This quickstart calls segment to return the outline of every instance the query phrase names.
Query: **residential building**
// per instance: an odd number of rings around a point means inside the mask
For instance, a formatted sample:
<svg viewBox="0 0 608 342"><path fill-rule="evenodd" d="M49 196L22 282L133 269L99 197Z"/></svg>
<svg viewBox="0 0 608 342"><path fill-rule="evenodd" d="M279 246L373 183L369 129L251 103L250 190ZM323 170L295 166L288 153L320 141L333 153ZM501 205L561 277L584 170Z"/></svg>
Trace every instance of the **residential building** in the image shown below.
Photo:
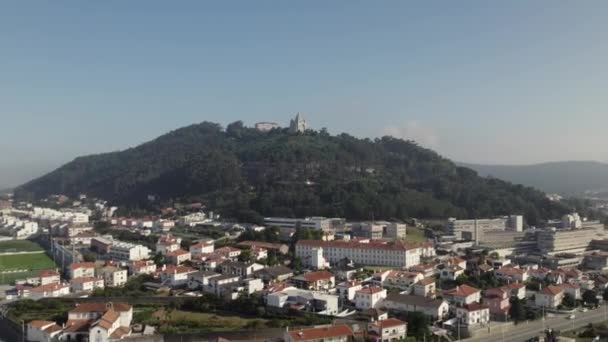
<svg viewBox="0 0 608 342"><path fill-rule="evenodd" d="M151 274L155 273L157 269L157 265L151 260L141 260L139 261L131 261L128 265L129 269L129 273L132 275Z"/></svg>
<svg viewBox="0 0 608 342"><path fill-rule="evenodd" d="M407 225L403 223L392 222L386 226L386 232L385 236L386 238L395 239L406 239Z"/></svg>
<svg viewBox="0 0 608 342"><path fill-rule="evenodd" d="M562 303L565 293L564 289L560 286L550 285L543 288L535 294L535 305L538 307L542 307L546 308L555 309Z"/></svg>
<svg viewBox="0 0 608 342"><path fill-rule="evenodd" d="M407 323L397 319L393 318L387 318L389 319L379 320L368 324L368 340L372 342L398 341L405 340L407 336Z"/></svg>
<svg viewBox="0 0 608 342"><path fill-rule="evenodd" d="M70 287L71 291L75 293L84 292L91 292L98 288L103 290L104 286L104 279L101 277L84 277L82 278L75 278L70 281Z"/></svg>
<svg viewBox="0 0 608 342"><path fill-rule="evenodd" d="M500 288L492 288L484 291L483 301L488 307L489 311L492 316L497 317L504 318L508 313L510 306L510 300L511 296L510 291Z"/></svg>
<svg viewBox="0 0 608 342"><path fill-rule="evenodd" d="M69 275L70 279L88 277L95 277L95 263L91 262L84 262L82 263L72 263L70 266Z"/></svg>
<svg viewBox="0 0 608 342"><path fill-rule="evenodd" d="M325 342L329 341L336 342L350 342L353 337L353 332L349 326L344 324L336 325L303 329L295 330L289 330L285 332L283 339L286 342Z"/></svg>
<svg viewBox="0 0 608 342"><path fill-rule="evenodd" d="M188 276L197 271L189 267L183 266L168 265L170 266L167 266L159 272L161 283L168 286L175 287L182 286L188 284Z"/></svg>
<svg viewBox="0 0 608 342"><path fill-rule="evenodd" d="M175 265L179 265L187 261L191 260L191 256L190 252L187 251L180 248L180 249L175 250L166 252L165 255L166 261L171 264Z"/></svg>
<svg viewBox="0 0 608 342"><path fill-rule="evenodd" d="M506 266L494 271L495 277L498 279L510 282L520 282L522 283L528 280L528 271L515 266Z"/></svg>
<svg viewBox="0 0 608 342"><path fill-rule="evenodd" d="M276 311L286 313L290 310L294 310L324 315L336 315L339 311L339 301L338 296L312 291L288 287L282 290L267 295L266 300L267 308L272 311Z"/></svg>
<svg viewBox="0 0 608 342"><path fill-rule="evenodd" d="M70 286L66 284L60 283L49 283L51 284L42 285L29 289L29 298L34 299L32 300L37 300L45 298L55 298L64 296L69 295L70 291Z"/></svg>
<svg viewBox="0 0 608 342"><path fill-rule="evenodd" d="M63 328L54 322L48 321L35 320L28 323L27 326L27 340L31 342L53 342L58 341L61 334L63 330Z"/></svg>
<svg viewBox="0 0 608 342"><path fill-rule="evenodd" d="M105 286L108 287L120 287L125 285L128 279L128 273L126 269L122 269L118 267L114 266L104 266L99 270L99 274L103 277Z"/></svg>
<svg viewBox="0 0 608 342"><path fill-rule="evenodd" d="M221 265L221 270L222 274L235 275L242 278L246 278L252 276L255 272L260 270L264 268L265 266L261 264L254 263L236 262L226 262Z"/></svg>
<svg viewBox="0 0 608 342"><path fill-rule="evenodd" d="M449 312L449 306L448 302L442 299L434 299L418 296L398 294L388 294L386 298L383 302L383 307L391 311L400 312L421 312L434 320L442 320L446 318Z"/></svg>
<svg viewBox="0 0 608 342"><path fill-rule="evenodd" d="M392 270L387 272L384 280L379 284L373 280L377 277L372 278L372 282L380 286L388 288L396 288L402 290L406 290L410 288L413 284L425 278L422 273L396 270Z"/></svg>
<svg viewBox="0 0 608 342"><path fill-rule="evenodd" d="M242 252L240 249L228 246L224 247L222 247L215 250L214 253L217 256L219 256L230 259L234 259L238 257Z"/></svg>
<svg viewBox="0 0 608 342"><path fill-rule="evenodd" d="M434 278L428 277L420 280L412 285L412 289L411 294L418 296L426 297L431 298L435 298L436 294L436 283Z"/></svg>
<svg viewBox="0 0 608 342"><path fill-rule="evenodd" d="M447 229L451 234L456 236L460 240L468 240L480 243L484 241L484 236L489 235L496 231L502 231L509 230L519 232L523 231L523 217L518 215L511 215L509 216L493 219L479 219L459 220L452 218L449 219L447 225Z"/></svg>
<svg viewBox="0 0 608 342"><path fill-rule="evenodd" d="M472 303L465 305L456 307L456 316L460 323L468 327L475 326L484 325L488 323L490 319L490 314L489 309L486 305L478 303Z"/></svg>
<svg viewBox="0 0 608 342"><path fill-rule="evenodd" d="M327 271L317 271L315 272L308 272L301 275L292 278L291 281L296 287L301 289L316 290L328 290L333 288L336 284L335 280L335 276L331 273Z"/></svg>
<svg viewBox="0 0 608 342"><path fill-rule="evenodd" d="M176 251L181 248L181 238L176 237L171 234L165 234L160 236L156 244L156 252L165 255L170 252Z"/></svg>
<svg viewBox="0 0 608 342"><path fill-rule="evenodd" d="M210 286L210 281L212 278L221 276L221 274L211 271L199 271L192 273L188 274L188 287L192 290L199 290L208 289Z"/></svg>
<svg viewBox="0 0 608 342"><path fill-rule="evenodd" d="M26 283L35 286L45 285L53 283L58 283L61 281L60 276L58 272L54 270L40 270L37 275L33 277L29 277L26 279Z"/></svg>
<svg viewBox="0 0 608 342"><path fill-rule="evenodd" d="M457 265L441 265L442 267L439 271L440 279L451 280L455 280L459 277L464 274L465 270L465 269Z"/></svg>
<svg viewBox="0 0 608 342"><path fill-rule="evenodd" d="M214 252L214 241L212 240L201 240L196 243L190 246L189 250L193 258L197 258L205 254L210 254Z"/></svg>
<svg viewBox="0 0 608 342"><path fill-rule="evenodd" d="M67 341L83 341L106 342L120 340L130 335L131 331L130 327L133 315L133 310L131 306L123 303L110 303L84 303L77 306L68 313L68 320L65 325L62 336Z"/></svg>
<svg viewBox="0 0 608 342"><path fill-rule="evenodd" d="M121 261L137 261L149 259L151 251L146 246L114 240L109 248L109 253L108 253L112 260Z"/></svg>
<svg viewBox="0 0 608 342"><path fill-rule="evenodd" d="M368 286L356 291L355 298L355 307L359 310L365 310L379 307L382 301L386 298L387 294L387 290L374 286Z"/></svg>
<svg viewBox="0 0 608 342"><path fill-rule="evenodd" d="M394 242L367 240L350 241L338 240L331 241L301 240L296 243L296 256L300 258L304 264L308 265L312 264L313 256L317 248L322 247L324 258L333 264L337 263L344 258L350 259L355 263L365 265L392 266L397 267L409 267L417 265L420 263L422 248L413 244L409 244L399 240Z"/></svg>
<svg viewBox="0 0 608 342"><path fill-rule="evenodd" d="M287 267L278 265L280 266L274 266L268 267L254 271L254 276L259 278L263 280L264 282L268 283L277 282L281 282L286 280L294 276L293 270Z"/></svg>
<svg viewBox="0 0 608 342"><path fill-rule="evenodd" d="M443 296L450 304L463 306L464 305L471 304L476 302L480 302L481 298L481 291L478 289L465 284L463 284L452 289L443 291Z"/></svg>
<svg viewBox="0 0 608 342"><path fill-rule="evenodd" d="M252 248L256 247L263 248L269 250L273 250L279 253L284 255L288 253L289 251L289 246L288 246L284 244L279 244L263 242L255 241L244 241L237 244L238 247L247 247Z"/></svg>
<svg viewBox="0 0 608 342"><path fill-rule="evenodd" d="M336 286L337 295L344 301L355 301L356 292L362 289L361 283L357 281L346 281L341 283Z"/></svg>

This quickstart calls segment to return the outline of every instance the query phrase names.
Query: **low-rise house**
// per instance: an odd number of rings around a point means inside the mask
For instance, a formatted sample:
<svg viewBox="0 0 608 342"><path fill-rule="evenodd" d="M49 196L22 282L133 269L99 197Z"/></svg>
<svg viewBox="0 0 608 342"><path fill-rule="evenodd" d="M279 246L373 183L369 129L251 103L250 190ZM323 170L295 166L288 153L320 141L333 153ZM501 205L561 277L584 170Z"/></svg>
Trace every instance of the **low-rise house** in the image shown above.
<svg viewBox="0 0 608 342"><path fill-rule="evenodd" d="M288 253L289 251L289 246L288 246L284 244L278 244L265 242L253 241L242 241L244 242L240 242L237 246L242 247L246 247L250 248L257 247L263 248L269 250L274 250L279 253L284 255Z"/></svg>
<svg viewBox="0 0 608 342"><path fill-rule="evenodd" d="M68 318L62 336L67 341L83 341L106 342L120 340L130 335L131 331L130 326L133 315L133 311L131 306L123 303L84 303L77 306L68 313Z"/></svg>
<svg viewBox="0 0 608 342"><path fill-rule="evenodd" d="M502 267L494 272L497 279L512 282L520 282L522 283L528 280L528 271L522 269L518 267L512 266L508 266Z"/></svg>
<svg viewBox="0 0 608 342"><path fill-rule="evenodd" d="M439 274L441 279L451 280L455 280L459 277L464 274L465 270L465 269L457 265L442 265L443 267L439 269Z"/></svg>
<svg viewBox="0 0 608 342"><path fill-rule="evenodd" d="M208 286L203 288L204 291L215 294L216 296L220 296L225 295L226 291L230 291L230 289L226 287L226 285L239 283L240 278L238 275L226 274L222 274L222 275L215 277L210 278Z"/></svg>
<svg viewBox="0 0 608 342"><path fill-rule="evenodd" d="M595 285L595 281L592 279L588 277L584 277L581 279L570 279L568 282L569 284L579 286L582 292L583 291L588 290L592 290L596 287Z"/></svg>
<svg viewBox="0 0 608 342"><path fill-rule="evenodd" d="M564 293L569 295L573 297L576 301L582 299L581 290L580 286L568 283L567 283L560 285L564 291Z"/></svg>
<svg viewBox="0 0 608 342"><path fill-rule="evenodd" d="M378 308L387 295L387 290L379 287L373 286L368 286L356 291L355 298L355 305L358 310L365 310L374 308Z"/></svg>
<svg viewBox="0 0 608 342"><path fill-rule="evenodd" d="M368 340L372 342L397 341L400 341L405 339L407 335L407 323L395 318L388 318L390 319L379 320L374 322L368 323Z"/></svg>
<svg viewBox="0 0 608 342"><path fill-rule="evenodd" d="M346 281L341 283L336 286L337 295L344 301L354 301L356 292L362 289L361 283L357 281Z"/></svg>
<svg viewBox="0 0 608 342"><path fill-rule="evenodd" d="M393 270L388 272L384 280L381 284L377 285L388 288L396 288L402 290L407 290L411 285L425 278L422 273L406 271Z"/></svg>
<svg viewBox="0 0 608 342"><path fill-rule="evenodd" d="M266 295L267 308L272 311L287 313L291 311L299 311L313 313L323 315L336 315L339 311L339 301L338 296L312 291L289 287L279 291Z"/></svg>
<svg viewBox="0 0 608 342"><path fill-rule="evenodd" d="M234 259L238 257L242 252L241 250L233 247L226 246L226 247L219 248L214 251L214 255L230 259Z"/></svg>
<svg viewBox="0 0 608 342"><path fill-rule="evenodd" d="M222 274L236 275L240 277L244 278L252 276L255 272L260 270L264 268L264 265L254 263L236 262L228 262L221 264L221 270Z"/></svg>
<svg viewBox="0 0 608 342"><path fill-rule="evenodd" d="M510 296L516 297L521 300L525 299L526 297L526 288L524 284L522 283L511 283L501 287L501 289L502 289L509 292Z"/></svg>
<svg viewBox="0 0 608 342"><path fill-rule="evenodd" d="M383 307L390 311L399 312L421 312L434 320L442 320L446 318L449 312L449 306L448 302L442 299L432 299L419 296L396 294L388 294L386 298L383 302Z"/></svg>
<svg viewBox="0 0 608 342"><path fill-rule="evenodd" d="M342 342L348 342L352 340L353 336L353 332L348 325L342 324L343 325L328 326L286 331L283 340L286 342L319 342L323 341Z"/></svg>
<svg viewBox="0 0 608 342"><path fill-rule="evenodd" d="M551 272L551 270L545 267L539 267L536 269L529 269L528 272L529 276L534 279L541 280L545 280L547 277Z"/></svg>
<svg viewBox="0 0 608 342"><path fill-rule="evenodd" d="M176 237L171 234L166 234L160 236L156 244L156 252L165 255L170 252L176 251L181 248L181 238Z"/></svg>
<svg viewBox="0 0 608 342"><path fill-rule="evenodd" d="M456 316L460 323L468 327L475 326L484 325L488 323L490 319L490 315L489 308L485 305L478 303L473 303L462 306L458 306L456 309Z"/></svg>
<svg viewBox="0 0 608 342"><path fill-rule="evenodd" d="M86 232L81 232L73 236L70 236L69 239L70 243L76 245L81 245L90 246L91 244L92 239L96 237L97 235L95 232L91 231L84 231Z"/></svg>
<svg viewBox="0 0 608 342"><path fill-rule="evenodd" d="M131 275L152 274L156 273L157 267L157 265L151 260L143 260L139 261L134 261L130 262L128 266L129 268L129 272Z"/></svg>
<svg viewBox="0 0 608 342"><path fill-rule="evenodd" d="M119 287L123 286L127 283L128 277L128 273L126 269L122 269L118 267L109 265L103 267L99 270L99 274L103 277L105 286L108 287Z"/></svg>
<svg viewBox="0 0 608 342"><path fill-rule="evenodd" d="M437 265L433 263L423 263L425 264L421 264L413 266L409 268L409 271L418 273L422 273L423 277L431 277L435 276L438 272L436 267Z"/></svg>
<svg viewBox="0 0 608 342"><path fill-rule="evenodd" d="M267 283L276 282L281 282L286 280L294 276L293 270L287 267L278 265L280 266L274 266L268 267L255 271L254 272L254 276L259 278L263 280L263 281Z"/></svg>
<svg viewBox="0 0 608 342"><path fill-rule="evenodd" d="M164 267L159 273L162 284L173 287L177 287L182 286L188 284L188 275L197 272L193 269L185 266L180 266L171 265Z"/></svg>
<svg viewBox="0 0 608 342"><path fill-rule="evenodd" d="M452 289L443 291L443 296L450 304L457 305L462 305L471 304L476 302L480 302L481 298L481 291L478 289L465 284L463 284Z"/></svg>
<svg viewBox="0 0 608 342"><path fill-rule="evenodd" d="M412 285L412 289L411 294L418 296L421 296L431 298L435 298L436 294L436 283L434 278L428 277L419 281Z"/></svg>
<svg viewBox="0 0 608 342"><path fill-rule="evenodd" d="M188 275L188 287L192 290L203 290L209 287L210 281L212 278L221 276L221 274L211 271L198 271Z"/></svg>
<svg viewBox="0 0 608 342"><path fill-rule="evenodd" d="M489 312L492 316L501 318L505 317L508 313L510 306L510 300L511 296L510 291L506 290L502 288L492 288L484 291L483 302L488 305Z"/></svg>
<svg viewBox="0 0 608 342"><path fill-rule="evenodd" d="M295 286L302 289L313 290L327 290L332 289L335 285L335 276L331 273L327 271L317 271L313 272L308 272L296 277L292 277L291 281Z"/></svg>
<svg viewBox="0 0 608 342"><path fill-rule="evenodd" d="M244 295L248 296L256 292L260 292L264 289L264 285L261 279L255 278L246 278L235 282L224 285L219 287L219 291L218 295L228 300L236 300L239 296Z"/></svg>
<svg viewBox="0 0 608 342"><path fill-rule="evenodd" d="M76 278L89 277L94 277L95 275L95 263L91 262L84 262L82 263L72 263L70 266L69 275L70 279Z"/></svg>
<svg viewBox="0 0 608 342"><path fill-rule="evenodd" d="M63 330L63 328L54 322L48 321L35 320L28 323L27 326L27 340L33 342L51 342L58 341L61 334Z"/></svg>
<svg viewBox="0 0 608 342"><path fill-rule="evenodd" d="M268 258L268 251L267 249L255 246L250 249L251 254L255 259L256 260L262 260Z"/></svg>
<svg viewBox="0 0 608 342"><path fill-rule="evenodd" d="M191 260L191 253L180 248L176 250L170 251L165 254L166 261L171 264L175 265L179 265L187 261Z"/></svg>
<svg viewBox="0 0 608 342"><path fill-rule="evenodd" d="M202 255L214 253L215 248L214 247L214 241L212 240L201 240L196 243L190 246L189 250L193 258L196 258Z"/></svg>
<svg viewBox="0 0 608 342"><path fill-rule="evenodd" d="M563 288L560 286L554 285L550 285L543 288L535 294L535 305L538 307L542 307L546 308L555 309L562 303L565 293Z"/></svg>
<svg viewBox="0 0 608 342"><path fill-rule="evenodd" d="M58 272L54 270L40 270L37 275L33 277L29 277L26 279L26 283L35 286L45 285L47 284L60 282L60 276Z"/></svg>
<svg viewBox="0 0 608 342"><path fill-rule="evenodd" d="M103 290L104 286L104 279L101 277L84 277L82 278L75 278L70 281L70 287L71 291L75 293L82 292L91 292L98 288Z"/></svg>
<svg viewBox="0 0 608 342"><path fill-rule="evenodd" d="M29 298L36 300L47 298L56 298L68 295L70 294L70 286L66 284L58 283L52 283L43 285L29 289Z"/></svg>

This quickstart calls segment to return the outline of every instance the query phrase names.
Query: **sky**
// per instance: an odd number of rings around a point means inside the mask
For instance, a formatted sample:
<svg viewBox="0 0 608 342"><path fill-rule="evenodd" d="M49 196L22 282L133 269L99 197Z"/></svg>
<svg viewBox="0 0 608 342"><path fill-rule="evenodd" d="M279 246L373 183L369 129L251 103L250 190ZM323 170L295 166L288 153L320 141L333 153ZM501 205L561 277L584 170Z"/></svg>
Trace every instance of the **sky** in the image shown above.
<svg viewBox="0 0 608 342"><path fill-rule="evenodd" d="M416 141L455 161L500 164L522 164L561 160L608 160L605 130L608 125L608 1L361 1L351 0L313 1L156 1L152 0L56 1L5 0L0 3L0 156L0 188L19 184L83 155L130 148L178 127L204 121L218 122L224 125L240 119L250 126L259 121L275 121L286 126L294 114L301 111L312 129L326 128L333 133L347 132L359 137L377 137L387 134Z"/></svg>

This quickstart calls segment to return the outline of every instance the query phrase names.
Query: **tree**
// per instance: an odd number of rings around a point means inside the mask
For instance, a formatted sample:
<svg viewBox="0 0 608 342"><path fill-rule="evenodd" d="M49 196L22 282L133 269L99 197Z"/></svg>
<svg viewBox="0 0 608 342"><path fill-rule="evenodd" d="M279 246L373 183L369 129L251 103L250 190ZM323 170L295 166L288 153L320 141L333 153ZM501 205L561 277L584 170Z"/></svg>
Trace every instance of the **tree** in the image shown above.
<svg viewBox="0 0 608 342"><path fill-rule="evenodd" d="M566 295L565 293L562 303L563 305L568 308L572 308L576 307L576 301L574 297L571 294L567 293Z"/></svg>
<svg viewBox="0 0 608 342"><path fill-rule="evenodd" d="M509 314L510 316L516 323L519 322L526 320L526 312L525 308L518 297L513 297L510 299L510 303Z"/></svg>
<svg viewBox="0 0 608 342"><path fill-rule="evenodd" d="M421 341L425 339L425 336L430 336L430 331L428 323L425 315L421 312L412 312L407 314L408 332L408 336L414 336L417 341Z"/></svg>
<svg viewBox="0 0 608 342"><path fill-rule="evenodd" d="M587 290L582 294L583 303L592 305L596 305L599 301L598 301L596 292L592 290Z"/></svg>

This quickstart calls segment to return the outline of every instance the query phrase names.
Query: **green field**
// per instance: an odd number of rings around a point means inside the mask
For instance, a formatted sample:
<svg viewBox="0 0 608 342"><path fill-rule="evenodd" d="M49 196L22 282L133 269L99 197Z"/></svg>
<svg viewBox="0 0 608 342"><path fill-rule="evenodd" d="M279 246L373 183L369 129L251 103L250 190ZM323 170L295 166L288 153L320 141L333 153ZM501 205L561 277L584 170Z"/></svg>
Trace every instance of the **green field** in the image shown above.
<svg viewBox="0 0 608 342"><path fill-rule="evenodd" d="M0 253L22 252L26 252L41 251L43 250L39 245L33 242L25 240L12 240L8 241L0 241Z"/></svg>
<svg viewBox="0 0 608 342"><path fill-rule="evenodd" d="M56 267L53 261L44 253L38 253L34 254L28 254L6 255L0 255L0 271L15 269L19 269L36 270L52 268Z"/></svg>
<svg viewBox="0 0 608 342"><path fill-rule="evenodd" d="M420 228L414 227L407 227L406 240L406 241L413 242L425 242L426 240L425 236L424 235L424 230Z"/></svg>

